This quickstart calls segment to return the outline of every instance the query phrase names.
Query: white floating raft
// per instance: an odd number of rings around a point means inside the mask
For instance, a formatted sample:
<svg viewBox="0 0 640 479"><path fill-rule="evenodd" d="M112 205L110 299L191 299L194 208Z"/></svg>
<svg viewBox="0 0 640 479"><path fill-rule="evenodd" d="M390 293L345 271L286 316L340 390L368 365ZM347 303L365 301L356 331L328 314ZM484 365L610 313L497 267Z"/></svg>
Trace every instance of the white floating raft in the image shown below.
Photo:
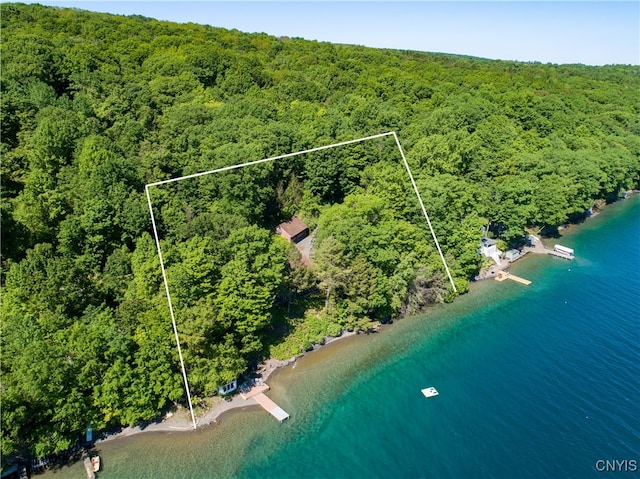
<svg viewBox="0 0 640 479"><path fill-rule="evenodd" d="M429 398L431 397L438 396L439 394L435 387L429 387L421 390L421 391L425 397Z"/></svg>

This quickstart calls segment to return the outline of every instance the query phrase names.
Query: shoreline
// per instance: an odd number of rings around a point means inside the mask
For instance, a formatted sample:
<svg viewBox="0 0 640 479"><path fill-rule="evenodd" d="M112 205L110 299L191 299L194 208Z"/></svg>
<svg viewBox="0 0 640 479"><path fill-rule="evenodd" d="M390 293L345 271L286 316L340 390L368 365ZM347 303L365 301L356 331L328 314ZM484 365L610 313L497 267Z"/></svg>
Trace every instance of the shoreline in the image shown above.
<svg viewBox="0 0 640 479"><path fill-rule="evenodd" d="M563 233L570 233L575 229L595 218L613 205L626 200L640 193L640 190L627 190L625 198L620 198L614 202L605 204L601 206L587 216L576 222L566 222L558 226L556 236L550 235L544 235L537 233L537 241L532 245L521 247L521 254L512 260L506 260L505 258L501 264L494 264L485 269L481 269L476 276L470 280L470 284L496 278L502 271L508 271L515 262L519 261L530 253L537 255L549 254L547 243L557 243L557 240L563 236Z"/></svg>
<svg viewBox="0 0 640 479"><path fill-rule="evenodd" d="M187 409L182 408L178 411L166 414L161 420L124 428L117 432L103 434L93 444L98 444L147 432L187 432L195 430ZM218 396L214 398L216 402L205 410L202 415L196 418L196 424L197 428L216 424L225 414L242 411L248 408L257 411L260 407L254 398L244 399L237 393L228 402ZM257 371L258 376L265 382L269 379L276 370L284 368L294 363L300 358L319 349L328 344L347 338L359 335L356 331L344 331L339 337L326 337L323 344L314 345L312 350L302 353L287 360L268 359L260 365ZM610 205L606 206L578 223L566 223L558 227L558 232L567 231L583 224L596 216ZM508 269L513 263L506 262L502 268L495 268L493 272L483 277L475 277L470 283L482 282L487 279L494 279L497 274L498 270ZM633 189L626 199L639 191ZM554 237L544 237L545 241L552 241ZM517 259L523 259L528 254L524 254ZM386 329L383 327L377 327L376 331ZM544 243L540 237L540 243L544 248ZM620 199L612 204L619 203Z"/></svg>
<svg viewBox="0 0 640 479"><path fill-rule="evenodd" d="M185 408L177 412L167 414L159 421L124 428L118 432L106 433L94 442L96 446L102 443L124 438L143 433L152 432L188 432L196 430ZM259 410L260 406L254 398L243 399L239 394L235 394L228 402L216 396L216 403L209 407L200 417L196 417L196 426L199 428L217 423L225 414L232 412L238 412L246 409ZM265 383L277 369L281 369L295 363L300 358L319 349L323 346L337 341L358 335L356 331L345 331L338 337L327 337L322 345L315 345L312 350L293 357L288 360L278 360L271 358L266 361L258 369L258 374Z"/></svg>
<svg viewBox="0 0 640 479"><path fill-rule="evenodd" d="M260 408L231 413L217 423L191 434L160 433L136 436L100 446L105 466L113 467L119 477L143 476L146 470L163 477L162 471L186 470L192 476L208 477L214 469L226 477L237 475L258 476L268 468L275 476L312 470L303 453L316 449L325 475L331 475L331 459L343 443L334 444L347 428L365 432L355 439L366 442L370 437L383 442L386 431L395 431L397 424L409 424L416 435L432 426L434 418L439 421L440 405L422 399L418 388L433 384L447 397L449 417L439 423L439 430L450 436L451 452L459 441L450 431L465 431L466 424L473 424L479 438L497 420L490 410L482 407L487 423L476 422L478 404L492 404L497 398L514 398L506 385L499 393L486 381L510 357L521 358L520 347L527 344L527 334L559 327L551 336L559 339L557 351L567 351L564 326L580 331L580 322L566 319L565 313L572 314L582 296L582 288L568 288L570 298L556 288L579 275L597 290L598 285L589 280L592 268L611 270L600 258L596 238L611 238L609 224L637 224L638 214L623 214L630 205L637 213L639 196L629 205L619 205L582 228L576 228L559 241L582 252L583 264L567 273L568 262L537 256L515 266L539 285L536 291L517 286L504 288L497 282L477 284L471 295L459 298L458 306L438 305L436 311L383 326L384 335L333 342L285 368L276 368L267 382L272 388L268 396L290 413L292 422L280 425ZM383 426L378 427L375 414L389 399L379 396L371 403L364 402L375 392L394 390L393 397L408 407L389 410ZM558 317L529 316L531 303L545 300L545 306L539 309ZM545 368L556 371L553 361L546 356L546 342L536 342ZM413 428L412 417L423 410L426 417L420 428ZM131 459L139 456L140 464L130 476L125 473ZM508 427L515 426L525 442L530 432L524 425L519 429L517 418ZM480 387L482 403L465 394ZM414 446L402 441L402 446L391 450L390 455ZM577 417L574 426L580 430L584 428L583 417ZM533 388L516 396L527 399L528 393L545 389ZM429 445L437 454L441 437ZM358 459L365 463L367 450L358 451ZM516 379L522 375L516 366L509 370ZM496 358L502 359L483 366L484 359ZM569 361L565 378L574 372ZM598 441L606 448L605 431ZM569 412L575 409L575 402L567 401ZM518 339L519 347L511 347L511 338ZM50 476L72 477L71 472ZM599 337L591 335L596 346L600 344ZM495 437L495 445L499 447L501 435ZM549 303L540 293L549 293ZM580 361L580 351L571 356ZM316 431L328 432L322 439ZM343 444L352 444L347 435ZM562 306L567 298L572 306ZM538 378L547 384L542 372ZM609 323L602 319L604 331ZM469 356L480 360L468 362ZM509 348L503 356L503 346ZM404 399L416 394L418 398ZM470 383L466 379L479 378Z"/></svg>

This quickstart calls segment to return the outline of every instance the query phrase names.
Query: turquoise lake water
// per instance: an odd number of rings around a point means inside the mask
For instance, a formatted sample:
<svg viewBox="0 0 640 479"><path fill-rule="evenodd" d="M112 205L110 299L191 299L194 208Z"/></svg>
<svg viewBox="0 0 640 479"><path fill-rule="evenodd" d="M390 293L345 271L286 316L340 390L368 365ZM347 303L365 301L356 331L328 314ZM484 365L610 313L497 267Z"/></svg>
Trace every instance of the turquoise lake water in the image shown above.
<svg viewBox="0 0 640 479"><path fill-rule="evenodd" d="M637 477L640 472L599 472L595 464L600 460L636 461L640 467L640 200L638 194L565 233L557 242L576 249L574 262L548 256L530 256L513 265L512 272L534 282L529 286L507 282L486 281L473 287L471 292L452 303L431 309L425 316L401 320L379 333L340 340L303 357L294 366L278 370L270 380L272 398L292 416L281 425L265 412L254 408L224 416L218 423L190 433L147 433L98 444L104 467L98 479L181 478L470 478L540 478ZM77 464L42 477L84 478L81 464ZM426 400L419 390L434 385L441 394Z"/></svg>

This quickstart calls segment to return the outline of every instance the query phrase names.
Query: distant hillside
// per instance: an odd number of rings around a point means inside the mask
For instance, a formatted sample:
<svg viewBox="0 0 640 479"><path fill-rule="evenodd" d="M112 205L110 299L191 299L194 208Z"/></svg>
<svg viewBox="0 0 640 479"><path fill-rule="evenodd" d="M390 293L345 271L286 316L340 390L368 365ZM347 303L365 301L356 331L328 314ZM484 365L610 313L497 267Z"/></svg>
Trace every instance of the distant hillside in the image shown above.
<svg viewBox="0 0 640 479"><path fill-rule="evenodd" d="M144 188L147 183L390 131L397 131L460 291L483 262L477 253L483 226L491 222L493 235L507 242L519 239L527 228L552 227L579 216L596 202L615 199L621 191L638 187L640 176L640 67L596 67L492 61L459 56L373 49L251 34L217 28L30 5L2 3L1 10L2 272L2 453L40 456L69 448L89 423L96 431L118 424L128 425L156 416L163 408L185 398ZM193 394L201 399L270 355L293 354L342 329L365 329L375 322L413 313L430 303L454 298L392 142L379 141L152 191ZM274 226L296 214L317 230L315 269L306 268L293 248L273 233Z"/></svg>

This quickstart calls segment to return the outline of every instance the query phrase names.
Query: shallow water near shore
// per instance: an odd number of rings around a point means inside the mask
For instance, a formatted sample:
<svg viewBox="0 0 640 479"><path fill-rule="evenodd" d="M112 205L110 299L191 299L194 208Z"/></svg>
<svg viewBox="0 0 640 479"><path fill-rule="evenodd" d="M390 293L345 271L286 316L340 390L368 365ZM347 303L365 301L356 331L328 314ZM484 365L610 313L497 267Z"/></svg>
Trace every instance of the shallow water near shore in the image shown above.
<svg viewBox="0 0 640 479"><path fill-rule="evenodd" d="M437 306L420 317L403 319L377 333L339 340L301 358L295 365L276 371L269 381L271 398L292 416L282 424L257 407L224 415L217 423L194 432L146 433L98 444L104 467L98 479L166 478L431 477L471 478L476 477L602 477L595 464L599 460L640 460L640 194L608 208L598 216L566 232L556 241L577 251L575 261L532 255L514 264L512 272L533 282L529 287L513 282L486 281L472 286L472 292L449 305ZM38 477L51 478L86 478L80 463ZM419 389L435 385L441 396L425 399Z"/></svg>

